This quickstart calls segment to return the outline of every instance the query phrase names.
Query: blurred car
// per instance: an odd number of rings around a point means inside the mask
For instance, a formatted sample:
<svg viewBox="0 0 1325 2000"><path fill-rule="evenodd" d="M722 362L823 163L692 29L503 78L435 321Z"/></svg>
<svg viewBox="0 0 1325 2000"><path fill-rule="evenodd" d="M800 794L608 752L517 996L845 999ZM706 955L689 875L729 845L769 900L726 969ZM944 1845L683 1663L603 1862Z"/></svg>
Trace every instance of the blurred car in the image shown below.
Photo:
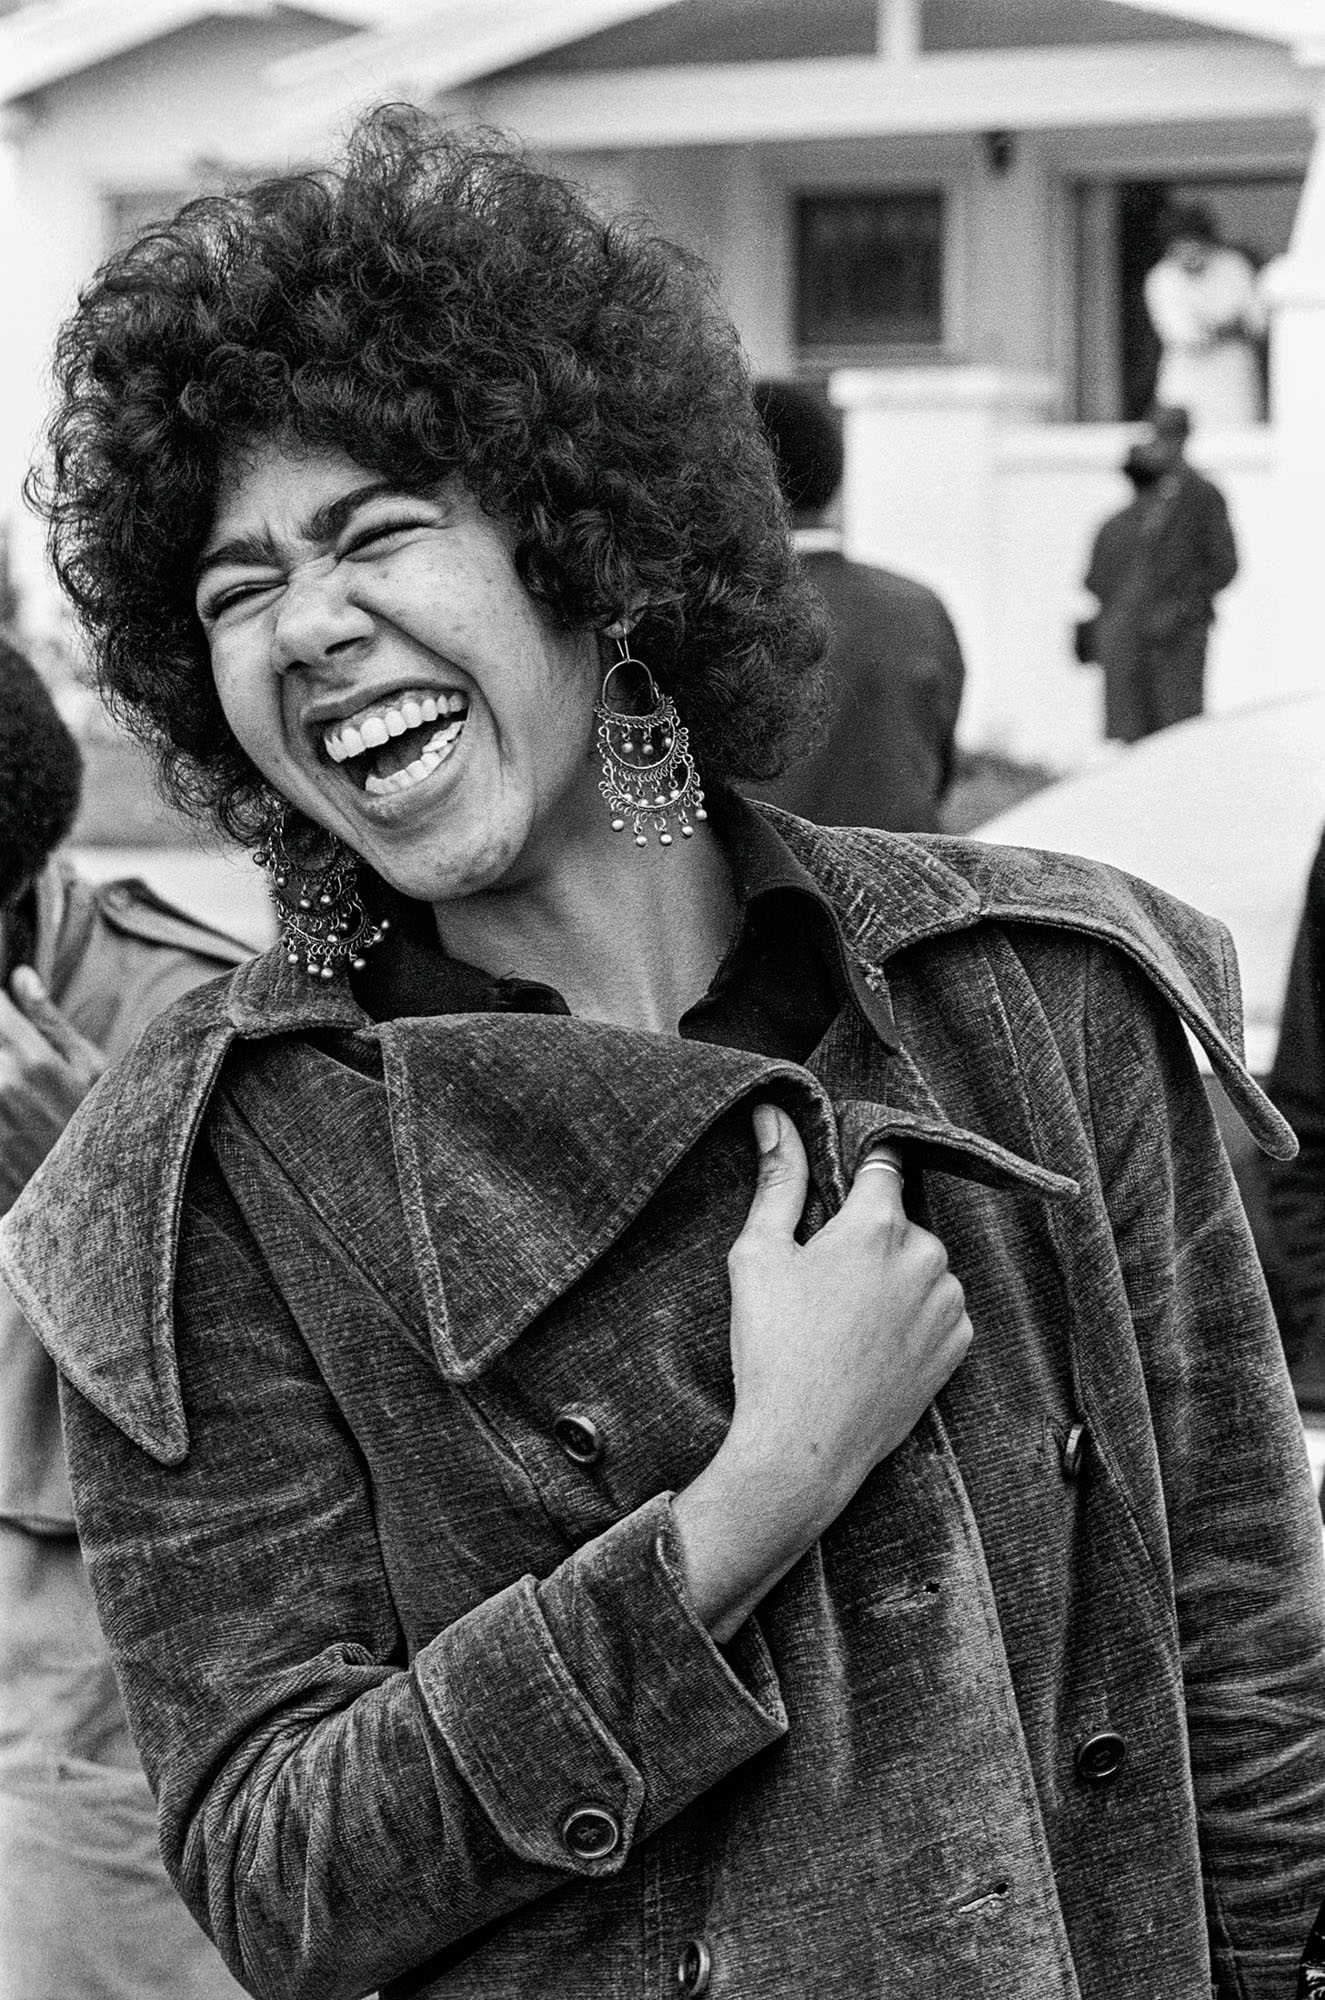
<svg viewBox="0 0 1325 2000"><path fill-rule="evenodd" d="M1054 784L976 828L975 837L1004 844L1050 848L1104 861L1153 882L1225 922L1234 937L1242 975L1248 1066L1263 1079L1274 1057L1281 1005L1308 872L1325 824L1325 694L1312 694L1180 724L1120 751L1108 762ZM1264 1200L1260 1158L1211 1077L1208 1083L1274 1296L1276 1251ZM1325 1413L1307 1413L1308 1440L1319 1487L1325 1460Z"/></svg>
<svg viewBox="0 0 1325 2000"><path fill-rule="evenodd" d="M1055 783L976 828L976 837L1005 844L1046 847L1097 859L1141 876L1222 920L1233 934L1241 966L1249 1067L1262 1076L1272 1062L1281 1002L1308 872L1325 820L1325 694L1313 694L1183 723L1120 751L1110 762Z"/></svg>

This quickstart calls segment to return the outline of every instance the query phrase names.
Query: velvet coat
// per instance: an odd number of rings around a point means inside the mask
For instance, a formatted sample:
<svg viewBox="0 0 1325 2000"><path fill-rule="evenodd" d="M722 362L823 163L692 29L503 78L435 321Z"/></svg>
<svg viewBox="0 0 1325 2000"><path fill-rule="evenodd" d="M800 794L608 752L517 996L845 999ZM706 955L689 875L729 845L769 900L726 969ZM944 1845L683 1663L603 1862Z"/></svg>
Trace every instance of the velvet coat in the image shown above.
<svg viewBox="0 0 1325 2000"><path fill-rule="evenodd" d="M345 987L310 988L274 955L183 1002L97 1094L3 1230L3 1267L63 1372L71 1469L92 1580L160 1812L166 1864L239 1976L260 1996L651 1996L1072 2000L1286 2000L1325 1882L1325 1592L1318 1516L1283 1361L1237 1199L1183 1030L1198 1034L1255 1135L1282 1152L1287 1131L1241 1070L1237 975L1223 930L1144 885L1069 858L775 823L828 896L867 984L891 997L896 1036L876 1034L850 1002L806 1065L550 1016L471 1015L370 1024ZM749 1103L770 1095L796 1116L813 1162L809 1229L839 1203L862 1144L884 1133L905 1155L909 1203L942 1238L968 1294L974 1349L922 1422L724 1650L689 1610L668 1500L714 1453L731 1411L725 1258L753 1193Z"/></svg>

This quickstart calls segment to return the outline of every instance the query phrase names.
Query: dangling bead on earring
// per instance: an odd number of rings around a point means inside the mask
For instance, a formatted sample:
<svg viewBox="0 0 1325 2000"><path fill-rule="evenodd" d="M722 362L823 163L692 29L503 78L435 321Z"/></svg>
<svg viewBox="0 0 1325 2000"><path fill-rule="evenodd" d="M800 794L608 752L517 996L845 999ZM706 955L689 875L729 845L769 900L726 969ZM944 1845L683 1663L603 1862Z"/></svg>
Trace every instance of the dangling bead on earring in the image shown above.
<svg viewBox="0 0 1325 2000"><path fill-rule="evenodd" d="M351 850L333 836L327 836L331 857L319 866L294 862L285 844L289 809L284 801L275 801L264 826L262 844L252 857L271 877L281 939L289 965L303 965L307 978L328 982L348 964L356 971L364 969L363 953L382 941L390 922L370 918L357 892L357 861Z"/></svg>
<svg viewBox="0 0 1325 2000"><path fill-rule="evenodd" d="M620 831L631 821L636 845L647 846L646 826L653 826L662 847L674 844L669 822L675 817L684 839L692 836L695 822L706 820L704 794L675 702L659 690L649 669L631 654L625 641L617 637L618 656L605 674L596 707L598 745L604 775L598 786L611 811L613 830ZM638 708L617 707L617 700L629 700L624 683L631 671L643 678ZM612 684L618 674L624 678L615 690Z"/></svg>

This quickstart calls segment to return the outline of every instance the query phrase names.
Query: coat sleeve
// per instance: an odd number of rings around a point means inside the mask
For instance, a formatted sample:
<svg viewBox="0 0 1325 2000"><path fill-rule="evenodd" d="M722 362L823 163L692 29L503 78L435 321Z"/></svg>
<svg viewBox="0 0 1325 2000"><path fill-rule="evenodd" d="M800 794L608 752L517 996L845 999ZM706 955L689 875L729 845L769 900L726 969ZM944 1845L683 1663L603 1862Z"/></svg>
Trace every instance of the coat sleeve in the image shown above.
<svg viewBox="0 0 1325 2000"><path fill-rule="evenodd" d="M1269 1082L1270 1094L1294 1130L1301 1148L1295 1161L1273 1163L1267 1171L1267 1191L1275 1232L1290 1351L1312 1383L1325 1382L1325 841L1315 857L1291 965L1275 1060Z"/></svg>
<svg viewBox="0 0 1325 2000"><path fill-rule="evenodd" d="M1218 489L1208 482L1202 497L1202 585L1205 596L1214 597L1231 584L1237 575L1239 566L1237 548L1226 501Z"/></svg>
<svg viewBox="0 0 1325 2000"><path fill-rule="evenodd" d="M83 1549L133 1731L157 1798L163 1858L175 1884L238 1978L263 2000L350 2000L400 1976L547 1892L615 1877L636 1843L787 1728L773 1669L753 1624L723 1654L689 1610L665 1494L625 1517L542 1579L520 1579L436 1635L408 1660L374 1519L370 1480L352 1434L298 1334L214 1165L195 1166L179 1255L176 1328L192 1444L181 1464L166 1466L138 1447L66 1382L61 1396Z"/></svg>
<svg viewBox="0 0 1325 2000"><path fill-rule="evenodd" d="M1098 531L1093 541L1082 586L1102 603L1112 588L1112 565L1110 560L1112 537L1109 532L1109 523L1105 522Z"/></svg>
<svg viewBox="0 0 1325 2000"><path fill-rule="evenodd" d="M1211 1949L1220 1995L1229 2000L1292 2000L1299 1956L1325 1887L1325 1586L1320 1521L1279 1339L1236 1188L1182 1029L1153 988L1115 953L1097 954L1087 1001L1089 1074L1101 1174L1146 1380L1166 1514Z"/></svg>

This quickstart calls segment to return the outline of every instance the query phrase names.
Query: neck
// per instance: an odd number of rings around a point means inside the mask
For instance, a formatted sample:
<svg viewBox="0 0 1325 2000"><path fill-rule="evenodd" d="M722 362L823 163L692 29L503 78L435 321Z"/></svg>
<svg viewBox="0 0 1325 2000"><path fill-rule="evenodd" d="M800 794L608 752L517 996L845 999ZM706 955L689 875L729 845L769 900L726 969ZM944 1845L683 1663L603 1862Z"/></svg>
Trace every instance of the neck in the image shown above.
<svg viewBox="0 0 1325 2000"><path fill-rule="evenodd" d="M803 526L793 525L792 537L793 545L799 554L805 555L824 552L840 553L844 543L841 529L820 525Z"/></svg>
<svg viewBox="0 0 1325 2000"><path fill-rule="evenodd" d="M553 986L577 1017L661 1033L674 1033L681 1016L706 990L733 934L739 910L726 857L708 822L697 823L693 837L664 850L654 838L641 850L627 832L613 833L602 816L587 838L560 847L553 864L531 879L511 887L436 905L438 932L447 951L499 976L514 974Z"/></svg>

